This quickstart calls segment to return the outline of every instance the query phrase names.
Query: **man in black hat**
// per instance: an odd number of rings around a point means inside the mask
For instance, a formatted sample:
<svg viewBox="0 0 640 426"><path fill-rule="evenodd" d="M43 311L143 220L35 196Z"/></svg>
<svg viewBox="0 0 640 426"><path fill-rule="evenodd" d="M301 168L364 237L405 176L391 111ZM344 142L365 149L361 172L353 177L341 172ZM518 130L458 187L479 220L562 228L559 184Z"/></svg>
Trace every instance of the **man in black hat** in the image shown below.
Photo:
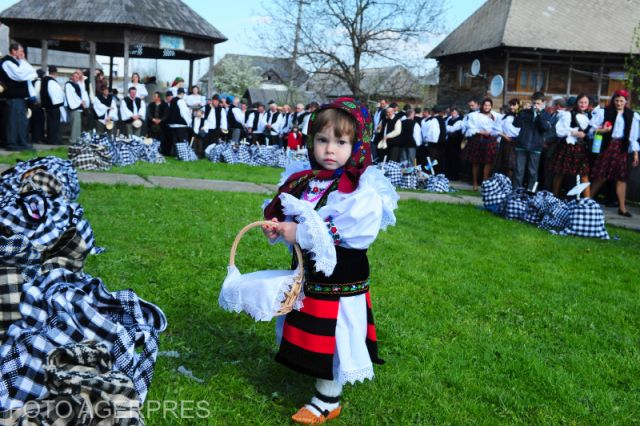
<svg viewBox="0 0 640 426"><path fill-rule="evenodd" d="M218 94L214 94L211 101L212 102L205 107L205 118L204 127L206 135L203 146L203 150L213 143L217 143L221 139L223 135L228 133L227 113L220 103L220 97Z"/></svg>
<svg viewBox="0 0 640 426"><path fill-rule="evenodd" d="M9 54L0 59L0 80L3 90L1 96L6 99L4 112L6 135L6 149L15 151L32 149L28 141L28 127L26 99L35 96L31 82L37 78L37 74L34 68L26 61L23 46L13 41L9 47Z"/></svg>
<svg viewBox="0 0 640 426"><path fill-rule="evenodd" d="M60 136L60 130L61 114L64 113L66 119L66 110L64 110L64 92L61 86L56 79L58 70L55 65L48 66L48 74L42 80L40 91L41 102L46 114L46 143L52 145L58 145L62 144Z"/></svg>
<svg viewBox="0 0 640 426"><path fill-rule="evenodd" d="M187 141L189 136L189 129L191 125L192 117L191 112L184 99L185 93L185 89L181 87L177 89L177 95L171 99L168 110L167 124L171 130L172 138L172 143L171 150L177 142Z"/></svg>

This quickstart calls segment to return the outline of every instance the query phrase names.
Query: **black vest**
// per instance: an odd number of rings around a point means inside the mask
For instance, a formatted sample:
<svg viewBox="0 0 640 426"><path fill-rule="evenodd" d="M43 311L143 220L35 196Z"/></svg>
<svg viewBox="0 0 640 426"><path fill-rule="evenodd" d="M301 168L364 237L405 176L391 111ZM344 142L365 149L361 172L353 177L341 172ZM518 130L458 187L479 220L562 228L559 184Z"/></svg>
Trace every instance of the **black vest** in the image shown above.
<svg viewBox="0 0 640 426"><path fill-rule="evenodd" d="M449 141L453 142L457 142L461 140L463 135L462 134L462 129L461 129L457 131L449 134L447 134ZM463 119L463 117L459 115L457 118L452 118L449 122L448 126L453 126L456 122L464 120Z"/></svg>
<svg viewBox="0 0 640 426"><path fill-rule="evenodd" d="M167 123L176 125L178 124L186 126L188 124L181 115L180 109L177 102L182 99L176 96L172 99L168 110L167 119Z"/></svg>
<svg viewBox="0 0 640 426"><path fill-rule="evenodd" d="M82 101L82 94L80 86L76 83L71 81L69 81L64 84L68 84L71 85L74 89L75 92L81 101ZM76 110L82 110L83 108L81 103L77 108L73 109Z"/></svg>
<svg viewBox="0 0 640 426"><path fill-rule="evenodd" d="M611 132L603 134L602 148L600 152L604 152L610 141L615 126L617 115L617 110L614 108L606 108L604 116L604 124L608 121L612 124ZM633 111L625 107L623 112L624 126L624 130L622 144L623 152L627 152L629 145L629 141L630 133L634 115Z"/></svg>
<svg viewBox="0 0 640 426"><path fill-rule="evenodd" d="M48 109L58 108L63 105L64 102L53 105L50 94L48 89L50 81L57 81L53 77L49 76L45 76L42 80L41 84L40 93L41 101L43 108Z"/></svg>
<svg viewBox="0 0 640 426"><path fill-rule="evenodd" d="M227 113L227 117L228 125L229 129L242 129L242 124L237 121L233 112L233 108L239 108L233 105L230 105Z"/></svg>
<svg viewBox="0 0 640 426"><path fill-rule="evenodd" d="M25 98L29 97L28 82L24 81L16 81L10 78L3 68L5 62L9 61L14 63L16 66L20 66L18 60L9 55L5 55L0 61L0 81L5 85L5 90L1 97L12 99Z"/></svg>
<svg viewBox="0 0 640 426"><path fill-rule="evenodd" d="M410 148L416 148L416 144L413 138L414 129L416 125L415 121L411 119L406 119L401 122L402 129L399 137L400 145L401 147Z"/></svg>
<svg viewBox="0 0 640 426"><path fill-rule="evenodd" d="M254 111L254 116L252 126L252 128L254 132L257 130L260 117L260 114L258 110Z"/></svg>
<svg viewBox="0 0 640 426"><path fill-rule="evenodd" d="M113 95L109 95L105 98L102 94L100 94L96 96L97 100L108 108L110 108L112 104L113 99ZM109 114L108 110L104 115L100 116L97 116L97 114L94 108L94 116L99 119L103 119Z"/></svg>
<svg viewBox="0 0 640 426"><path fill-rule="evenodd" d="M386 119L384 126L384 128L387 131L382 133L388 135L388 134L394 131L396 123L400 118L396 115L391 119ZM393 138L387 139L387 143L390 148L392 146L390 145L398 146L399 138L400 137L397 137Z"/></svg>
<svg viewBox="0 0 640 426"><path fill-rule="evenodd" d="M205 120L208 119L209 115L213 109L214 111L216 121L216 125L215 129L220 129L221 127L222 108L220 105L216 107L212 108L209 104L205 108L205 115L204 113ZM208 129L211 130L215 130L213 129Z"/></svg>
<svg viewBox="0 0 640 426"><path fill-rule="evenodd" d="M268 114L267 122L272 125L273 125L276 120L277 122L278 117L280 113L278 111L274 112L269 111L267 114Z"/></svg>
<svg viewBox="0 0 640 426"><path fill-rule="evenodd" d="M570 127L575 128L580 128L576 118L578 112L572 109L571 114L571 122ZM592 125L588 125L586 129L581 129L582 132L588 133ZM587 112L586 114L589 120L591 120L592 116L591 112Z"/></svg>
<svg viewBox="0 0 640 426"><path fill-rule="evenodd" d="M133 100L129 97L127 97L123 99L129 111L134 112L133 105L134 100L137 108L137 115L140 115L140 110L142 102L140 98L136 98ZM129 118L131 119L124 121L127 123L131 123L133 120L133 118Z"/></svg>

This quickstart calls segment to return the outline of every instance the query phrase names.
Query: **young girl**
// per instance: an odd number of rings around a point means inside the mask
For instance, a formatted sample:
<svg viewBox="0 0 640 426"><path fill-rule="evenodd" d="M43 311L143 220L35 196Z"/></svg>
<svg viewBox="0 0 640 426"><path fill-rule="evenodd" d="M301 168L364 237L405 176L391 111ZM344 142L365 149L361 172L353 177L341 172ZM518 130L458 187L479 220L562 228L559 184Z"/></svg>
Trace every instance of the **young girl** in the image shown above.
<svg viewBox="0 0 640 426"><path fill-rule="evenodd" d="M594 198L606 180L616 180L616 193L619 203L618 214L627 217L633 216L625 207L626 191L626 182L629 172L628 155L632 153L632 166L637 167L639 163L638 152L640 148L638 143L639 127L638 119L634 116L634 112L627 107L628 94L625 90L614 92L608 107L604 110L604 114L598 116L593 123L597 128L596 132L603 135L601 153L595 163L592 174L594 180L592 194Z"/></svg>
<svg viewBox="0 0 640 426"><path fill-rule="evenodd" d="M590 124L591 116L589 112L589 97L585 94L579 94L576 99L573 111L569 112L564 112L558 119L556 126L556 133L560 141L553 164L554 178L552 188L554 195L558 196L565 175L581 175L581 182L589 182L589 165L586 138L592 129ZM586 188L583 193L585 197L590 197L590 188Z"/></svg>
<svg viewBox="0 0 640 426"><path fill-rule="evenodd" d="M478 179L481 164L483 167L483 180L487 180L490 176L497 153L498 147L498 137L502 130L502 116L492 111L493 103L492 99L486 98L482 102L480 111L476 114L469 114L466 126L466 134L469 139L463 155L467 161L472 162L472 170L473 190L477 191L479 187Z"/></svg>
<svg viewBox="0 0 640 426"><path fill-rule="evenodd" d="M286 136L287 141L287 145L290 149L295 150L303 146L303 135L299 130L298 126L293 126L292 131L288 133L287 138Z"/></svg>
<svg viewBox="0 0 640 426"><path fill-rule="evenodd" d="M281 239L290 244L298 243L304 251L305 266L304 307L279 318L276 331L280 344L276 360L294 370L317 378L314 397L291 418L300 424L319 424L336 417L341 413L340 401L343 385L374 378L373 363L384 363L377 355L376 336L369 293L369 265L366 252L380 230L394 224L398 197L393 187L378 169L371 167L370 143L372 128L368 110L352 99L341 98L317 110L310 118L308 145L312 169L302 170L284 177L277 196L265 207L264 216L274 224L263 229L270 240Z"/></svg>

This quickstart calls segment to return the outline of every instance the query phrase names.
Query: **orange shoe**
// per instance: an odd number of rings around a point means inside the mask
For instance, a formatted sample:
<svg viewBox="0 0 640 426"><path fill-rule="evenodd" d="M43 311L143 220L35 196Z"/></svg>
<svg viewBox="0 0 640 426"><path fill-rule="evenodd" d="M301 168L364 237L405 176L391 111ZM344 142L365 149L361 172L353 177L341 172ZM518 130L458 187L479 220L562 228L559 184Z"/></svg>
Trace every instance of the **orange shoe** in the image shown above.
<svg viewBox="0 0 640 426"><path fill-rule="evenodd" d="M341 406L339 406L330 412L326 411L318 416L305 407L303 407L296 413L291 417L294 422L300 424L304 424L313 425L320 424L338 417L341 412Z"/></svg>

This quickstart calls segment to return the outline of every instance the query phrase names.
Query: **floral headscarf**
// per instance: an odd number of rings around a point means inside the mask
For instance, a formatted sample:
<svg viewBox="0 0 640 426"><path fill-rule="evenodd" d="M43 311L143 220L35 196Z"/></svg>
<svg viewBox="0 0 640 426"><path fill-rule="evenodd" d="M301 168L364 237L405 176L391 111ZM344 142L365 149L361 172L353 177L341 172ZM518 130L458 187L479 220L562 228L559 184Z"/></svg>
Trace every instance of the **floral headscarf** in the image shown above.
<svg viewBox="0 0 640 426"><path fill-rule="evenodd" d="M331 103L322 105L318 110L311 115L308 128L311 129L318 113L329 108L339 109L346 112L354 119L355 129L355 141L352 147L352 155L346 165L336 170L325 170L320 168L313 155L313 144L314 134L309 134L307 140L307 147L310 154L309 157L312 169L292 174L279 189L277 195L265 209L265 218L270 219L275 217L280 220L285 219L279 197L280 193L289 193L299 198L308 185L309 181L313 179L324 180L338 179L336 190L345 193L351 193L358 187L360 177L372 162L370 147L372 132L372 123L369 112L365 106L352 98L337 98Z"/></svg>

